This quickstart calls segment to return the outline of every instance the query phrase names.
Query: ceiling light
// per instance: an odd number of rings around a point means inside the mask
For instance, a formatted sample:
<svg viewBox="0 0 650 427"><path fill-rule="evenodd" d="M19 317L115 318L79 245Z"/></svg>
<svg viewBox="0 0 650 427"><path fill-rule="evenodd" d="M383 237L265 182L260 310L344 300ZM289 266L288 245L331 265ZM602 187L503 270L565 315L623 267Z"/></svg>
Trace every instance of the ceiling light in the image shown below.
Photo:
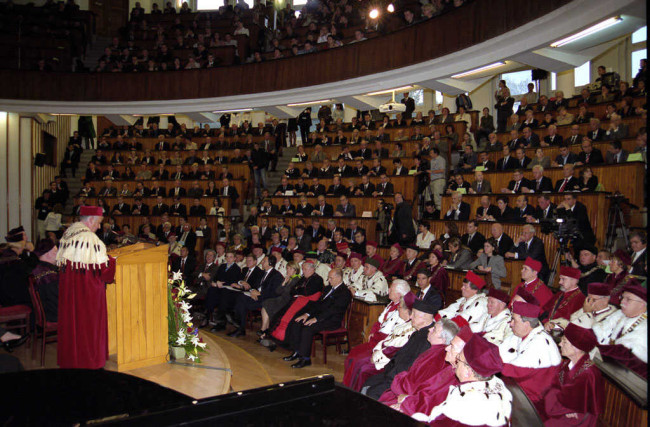
<svg viewBox="0 0 650 427"><path fill-rule="evenodd" d="M251 111L254 109L250 108L241 108L243 109L239 109L221 110L213 111L213 113L229 113L244 112Z"/></svg>
<svg viewBox="0 0 650 427"><path fill-rule="evenodd" d="M582 31L555 42L549 46L556 48L578 40L595 33L610 27L622 21L619 15L608 19L597 24Z"/></svg>
<svg viewBox="0 0 650 427"><path fill-rule="evenodd" d="M371 96L384 94L409 90L415 88L411 85L407 85L409 86L405 86L391 89L389 89L368 93L365 95L370 96Z"/></svg>
<svg viewBox="0 0 650 427"><path fill-rule="evenodd" d="M395 7L394 7L393 3L391 3L387 6L387 10L389 13L393 13L395 11Z"/></svg>
<svg viewBox="0 0 650 427"><path fill-rule="evenodd" d="M297 103L287 104L288 107L299 106L327 103L333 101L330 99L324 99L326 100L311 101L307 102Z"/></svg>
<svg viewBox="0 0 650 427"><path fill-rule="evenodd" d="M506 64L506 63L501 61L491 64L472 70L462 73L456 74L451 76L451 78L460 78L479 73L485 71L500 67Z"/></svg>
<svg viewBox="0 0 650 427"><path fill-rule="evenodd" d="M377 19L379 15L379 13L378 9L372 9L369 13L369 17L372 19Z"/></svg>

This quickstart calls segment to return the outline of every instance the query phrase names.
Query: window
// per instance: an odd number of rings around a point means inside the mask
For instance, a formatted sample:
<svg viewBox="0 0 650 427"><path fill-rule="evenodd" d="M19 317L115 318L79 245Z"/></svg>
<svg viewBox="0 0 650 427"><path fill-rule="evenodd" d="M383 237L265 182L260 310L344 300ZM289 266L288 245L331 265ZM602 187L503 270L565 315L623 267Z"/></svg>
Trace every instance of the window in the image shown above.
<svg viewBox="0 0 650 427"><path fill-rule="evenodd" d="M555 91L557 87L557 73L553 72L551 72L551 91Z"/></svg>
<svg viewBox="0 0 650 427"><path fill-rule="evenodd" d="M647 37L647 27L644 26L638 30L633 33L632 34L631 41L633 44L642 42L646 41Z"/></svg>
<svg viewBox="0 0 650 427"><path fill-rule="evenodd" d="M522 71L502 74L501 79L506 81L506 84L509 89L512 96L524 94L528 92L527 85L532 82L531 70Z"/></svg>
<svg viewBox="0 0 650 427"><path fill-rule="evenodd" d="M424 92L423 88L418 90L414 90L410 92L410 96L414 99L415 103L416 106L420 106L424 104Z"/></svg>
<svg viewBox="0 0 650 427"><path fill-rule="evenodd" d="M631 76L633 79L636 75L640 67L640 60L642 59L646 59L647 57L647 49L640 49L642 50L638 50L631 53Z"/></svg>
<svg viewBox="0 0 650 427"><path fill-rule="evenodd" d="M581 66L574 68L574 87L578 87L586 85L590 83L590 61L588 61Z"/></svg>
<svg viewBox="0 0 650 427"><path fill-rule="evenodd" d="M225 2L224 0L197 0L196 4L198 5L196 7L198 11L205 10L216 10L223 6Z"/></svg>
<svg viewBox="0 0 650 427"><path fill-rule="evenodd" d="M298 6L302 6L306 5L307 1L308 0L294 0L292 4L293 4L294 9Z"/></svg>
<svg viewBox="0 0 650 427"><path fill-rule="evenodd" d="M442 92L438 91L435 91L435 101L434 110L435 110L437 106L442 104L443 102L443 96Z"/></svg>

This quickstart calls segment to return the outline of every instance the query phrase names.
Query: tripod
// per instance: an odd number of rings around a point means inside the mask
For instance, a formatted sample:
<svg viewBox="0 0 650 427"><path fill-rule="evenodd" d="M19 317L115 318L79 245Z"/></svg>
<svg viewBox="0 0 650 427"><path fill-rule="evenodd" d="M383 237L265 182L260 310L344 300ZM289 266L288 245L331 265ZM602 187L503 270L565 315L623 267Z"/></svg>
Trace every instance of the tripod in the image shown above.
<svg viewBox="0 0 650 427"><path fill-rule="evenodd" d="M619 228L624 239L626 248L629 247L629 231L625 222L623 211L621 206L621 202L617 199L613 199L608 213L608 217L606 237L606 241L604 247L610 250L613 248L615 239Z"/></svg>
<svg viewBox="0 0 650 427"><path fill-rule="evenodd" d="M554 282L556 276L559 275L559 270L562 263L562 258L566 259L566 253L570 252L568 251L568 241L566 241L562 238L557 238L560 244L558 249L555 254L554 259L550 267L550 271L548 280L547 285L552 289Z"/></svg>

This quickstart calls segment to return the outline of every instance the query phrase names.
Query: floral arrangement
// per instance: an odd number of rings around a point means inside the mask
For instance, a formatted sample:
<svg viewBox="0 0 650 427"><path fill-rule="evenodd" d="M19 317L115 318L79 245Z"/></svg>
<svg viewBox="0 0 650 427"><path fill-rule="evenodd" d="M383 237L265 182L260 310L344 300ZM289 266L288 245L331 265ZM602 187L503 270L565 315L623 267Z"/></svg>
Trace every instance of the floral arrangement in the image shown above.
<svg viewBox="0 0 650 427"><path fill-rule="evenodd" d="M171 277L168 281L168 327L169 345L173 347L180 347L184 349L189 360L200 363L201 362L199 352L206 352L207 346L199 335L199 328L193 325L190 312L191 306L188 301L194 298L196 294L191 293L186 287L180 272L173 272Z"/></svg>

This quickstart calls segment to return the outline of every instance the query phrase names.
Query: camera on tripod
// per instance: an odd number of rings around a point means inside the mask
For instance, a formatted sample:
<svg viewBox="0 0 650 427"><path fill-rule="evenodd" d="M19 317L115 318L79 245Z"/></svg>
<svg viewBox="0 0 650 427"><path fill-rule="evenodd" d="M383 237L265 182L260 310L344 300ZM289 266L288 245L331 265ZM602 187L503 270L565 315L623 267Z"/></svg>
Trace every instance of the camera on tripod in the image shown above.
<svg viewBox="0 0 650 427"><path fill-rule="evenodd" d="M561 243L567 243L572 240L583 237L578 227L577 219L570 217L558 217L556 218L540 220L541 232L545 234L553 234L556 239Z"/></svg>

